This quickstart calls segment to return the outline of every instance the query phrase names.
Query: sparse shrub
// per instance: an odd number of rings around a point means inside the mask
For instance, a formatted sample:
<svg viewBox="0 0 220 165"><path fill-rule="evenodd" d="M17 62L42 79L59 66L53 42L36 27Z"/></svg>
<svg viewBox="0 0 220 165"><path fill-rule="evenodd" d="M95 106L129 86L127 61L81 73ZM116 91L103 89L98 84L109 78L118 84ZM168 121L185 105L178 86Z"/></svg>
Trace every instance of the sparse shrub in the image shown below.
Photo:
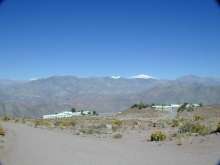
<svg viewBox="0 0 220 165"><path fill-rule="evenodd" d="M36 127L41 126L48 127L52 127L52 123L50 121L41 119L40 120L36 120L34 123L35 128Z"/></svg>
<svg viewBox="0 0 220 165"><path fill-rule="evenodd" d="M107 128L105 124L101 123L99 124L95 124L91 126L90 127L90 128L95 129L106 129Z"/></svg>
<svg viewBox="0 0 220 165"><path fill-rule="evenodd" d="M215 131L214 132L216 133L220 133L220 121L217 125L217 127Z"/></svg>
<svg viewBox="0 0 220 165"><path fill-rule="evenodd" d="M22 118L22 123L25 124L26 122L25 118Z"/></svg>
<svg viewBox="0 0 220 165"><path fill-rule="evenodd" d="M202 125L198 123L187 122L183 124L179 129L179 133L183 134L184 133L196 133L200 135L205 135L209 133L209 129L204 125Z"/></svg>
<svg viewBox="0 0 220 165"><path fill-rule="evenodd" d="M194 124L196 125L193 125L192 129L192 133L198 133L200 135L207 135L209 133L209 129L204 125L198 124Z"/></svg>
<svg viewBox="0 0 220 165"><path fill-rule="evenodd" d="M10 119L10 117L8 116L4 116L3 119L3 121L9 121Z"/></svg>
<svg viewBox="0 0 220 165"><path fill-rule="evenodd" d="M217 126L217 129L216 129L219 133L220 131L220 121Z"/></svg>
<svg viewBox="0 0 220 165"><path fill-rule="evenodd" d="M62 121L57 121L53 124L56 126L61 128L74 127L76 125L75 121L70 121L66 120L68 121L62 120L64 121L60 120Z"/></svg>
<svg viewBox="0 0 220 165"><path fill-rule="evenodd" d="M15 119L14 122L17 123L19 122L19 119Z"/></svg>
<svg viewBox="0 0 220 165"><path fill-rule="evenodd" d="M186 122L179 128L178 132L181 134L186 133L191 133L192 131L193 123L191 122Z"/></svg>
<svg viewBox="0 0 220 165"><path fill-rule="evenodd" d="M181 134L177 134L176 137L176 145L180 146L184 143L182 143L182 138L183 138Z"/></svg>
<svg viewBox="0 0 220 165"><path fill-rule="evenodd" d="M117 119L113 119L115 120L112 120L112 130L115 131L117 131L120 127L121 129L122 123L122 121Z"/></svg>
<svg viewBox="0 0 220 165"><path fill-rule="evenodd" d="M115 120L112 120L112 125L121 126L122 126L122 121L117 119L113 119Z"/></svg>
<svg viewBox="0 0 220 165"><path fill-rule="evenodd" d="M5 131L0 125L0 136L5 136Z"/></svg>
<svg viewBox="0 0 220 165"><path fill-rule="evenodd" d="M173 119L171 122L171 126L174 127L178 127L180 124L180 120L176 119Z"/></svg>
<svg viewBox="0 0 220 165"><path fill-rule="evenodd" d="M118 133L115 134L114 133L112 137L115 139L119 139L122 138L122 134Z"/></svg>
<svg viewBox="0 0 220 165"><path fill-rule="evenodd" d="M79 131L84 134L100 134L100 131L95 129L88 128L86 129L80 129Z"/></svg>
<svg viewBox="0 0 220 165"><path fill-rule="evenodd" d="M150 139L152 141L162 141L166 140L166 134L160 131L155 131L157 132L152 133Z"/></svg>
<svg viewBox="0 0 220 165"><path fill-rule="evenodd" d="M194 117L193 115L193 121L199 121L204 120L204 117L199 115L195 115Z"/></svg>

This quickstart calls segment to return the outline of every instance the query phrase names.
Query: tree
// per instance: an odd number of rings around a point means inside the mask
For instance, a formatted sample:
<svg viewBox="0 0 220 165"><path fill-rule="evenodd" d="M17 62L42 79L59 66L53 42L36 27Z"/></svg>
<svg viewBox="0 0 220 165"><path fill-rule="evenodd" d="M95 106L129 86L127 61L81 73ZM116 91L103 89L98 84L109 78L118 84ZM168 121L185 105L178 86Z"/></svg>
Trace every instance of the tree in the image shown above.
<svg viewBox="0 0 220 165"><path fill-rule="evenodd" d="M204 106L203 105L203 103L199 103L200 107Z"/></svg>
<svg viewBox="0 0 220 165"><path fill-rule="evenodd" d="M85 115L84 110L82 110L80 111L82 116L84 116Z"/></svg>
<svg viewBox="0 0 220 165"><path fill-rule="evenodd" d="M156 105L154 104L156 103L153 103L152 102L151 107Z"/></svg>
<svg viewBox="0 0 220 165"><path fill-rule="evenodd" d="M98 115L99 114L95 111L92 111L93 116L94 115Z"/></svg>
<svg viewBox="0 0 220 165"><path fill-rule="evenodd" d="M188 103L186 102L180 106L177 111L178 112L184 112L182 111L186 110Z"/></svg>
<svg viewBox="0 0 220 165"><path fill-rule="evenodd" d="M71 108L71 112L74 112L72 113L76 112L76 110L73 106L73 108Z"/></svg>

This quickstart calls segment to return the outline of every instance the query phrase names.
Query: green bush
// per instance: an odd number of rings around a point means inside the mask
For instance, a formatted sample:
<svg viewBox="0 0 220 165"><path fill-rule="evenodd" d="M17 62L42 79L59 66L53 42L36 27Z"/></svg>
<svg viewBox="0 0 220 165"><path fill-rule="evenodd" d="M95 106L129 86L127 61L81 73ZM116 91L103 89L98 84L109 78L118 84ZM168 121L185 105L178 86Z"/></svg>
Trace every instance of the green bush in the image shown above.
<svg viewBox="0 0 220 165"><path fill-rule="evenodd" d="M182 104L178 109L177 112L181 112L185 111L190 112L194 111L193 105L188 103L186 103Z"/></svg>
<svg viewBox="0 0 220 165"><path fill-rule="evenodd" d="M198 124L194 124L196 125L193 125L192 129L192 133L198 133L200 135L205 135L209 133L209 132L208 128L204 125Z"/></svg>
<svg viewBox="0 0 220 165"><path fill-rule="evenodd" d="M111 121L112 125L112 130L115 132L116 131L122 127L122 123L124 123L122 121L117 119L114 119Z"/></svg>
<svg viewBox="0 0 220 165"><path fill-rule="evenodd" d="M209 129L204 125L202 125L198 123L187 122L183 124L179 129L179 133L183 134L184 133L196 133L200 135L205 135L209 133Z"/></svg>
<svg viewBox="0 0 220 165"><path fill-rule="evenodd" d="M113 119L112 121L112 125L115 126L120 126L118 127L122 126L122 121L117 119Z"/></svg>
<svg viewBox="0 0 220 165"><path fill-rule="evenodd" d="M151 139L149 140L154 141L162 141L166 140L166 134L160 131L157 131L151 134Z"/></svg>
<svg viewBox="0 0 220 165"><path fill-rule="evenodd" d="M144 102L140 102L140 103L132 105L131 108L135 108L142 109L149 107L149 105L147 104L142 103Z"/></svg>

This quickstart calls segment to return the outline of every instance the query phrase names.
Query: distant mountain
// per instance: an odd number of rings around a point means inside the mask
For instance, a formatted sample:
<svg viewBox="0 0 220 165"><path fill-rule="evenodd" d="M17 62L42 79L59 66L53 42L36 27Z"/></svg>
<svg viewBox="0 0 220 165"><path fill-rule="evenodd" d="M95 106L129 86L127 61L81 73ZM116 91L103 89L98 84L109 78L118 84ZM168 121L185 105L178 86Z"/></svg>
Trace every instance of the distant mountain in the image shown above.
<svg viewBox="0 0 220 165"><path fill-rule="evenodd" d="M95 110L99 112L115 112L124 110L133 104L139 101L143 101L147 103L172 103L193 102L202 102L206 104L216 104L220 103L220 82L218 78L206 78L194 76L186 76L173 80L160 80L152 78L132 78L134 79L118 77L102 77L80 78L73 76L55 76L47 78L33 80L31 81L20 81L0 80L0 114L3 115L5 114L17 116L31 116L38 117L44 114L59 112L64 110L68 110L72 107L79 109L83 108Z"/></svg>
<svg viewBox="0 0 220 165"><path fill-rule="evenodd" d="M177 79L177 82L185 84L187 83L188 84L199 84L207 86L218 86L220 83L220 78L214 78L206 77L202 77L191 75L187 75L189 76L184 76Z"/></svg>

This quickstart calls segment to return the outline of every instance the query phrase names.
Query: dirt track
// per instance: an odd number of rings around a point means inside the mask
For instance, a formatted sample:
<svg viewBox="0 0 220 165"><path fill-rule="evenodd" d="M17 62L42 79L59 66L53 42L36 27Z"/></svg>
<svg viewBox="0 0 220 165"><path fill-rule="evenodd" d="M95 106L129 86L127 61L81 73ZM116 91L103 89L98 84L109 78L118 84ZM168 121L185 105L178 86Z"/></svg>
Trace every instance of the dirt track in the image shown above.
<svg viewBox="0 0 220 165"><path fill-rule="evenodd" d="M7 123L3 125L6 128L8 133L6 139L7 139L5 144L7 149L3 159L3 165L82 165L157 165L161 164L166 165L215 165L220 157L220 136L212 136L206 141L201 143L196 141L195 144L191 144L180 146L168 143L160 146L158 144L154 144L136 139L134 137L117 140L109 139L101 139L89 137L83 137L60 132L50 131L42 129L29 127L24 125Z"/></svg>

